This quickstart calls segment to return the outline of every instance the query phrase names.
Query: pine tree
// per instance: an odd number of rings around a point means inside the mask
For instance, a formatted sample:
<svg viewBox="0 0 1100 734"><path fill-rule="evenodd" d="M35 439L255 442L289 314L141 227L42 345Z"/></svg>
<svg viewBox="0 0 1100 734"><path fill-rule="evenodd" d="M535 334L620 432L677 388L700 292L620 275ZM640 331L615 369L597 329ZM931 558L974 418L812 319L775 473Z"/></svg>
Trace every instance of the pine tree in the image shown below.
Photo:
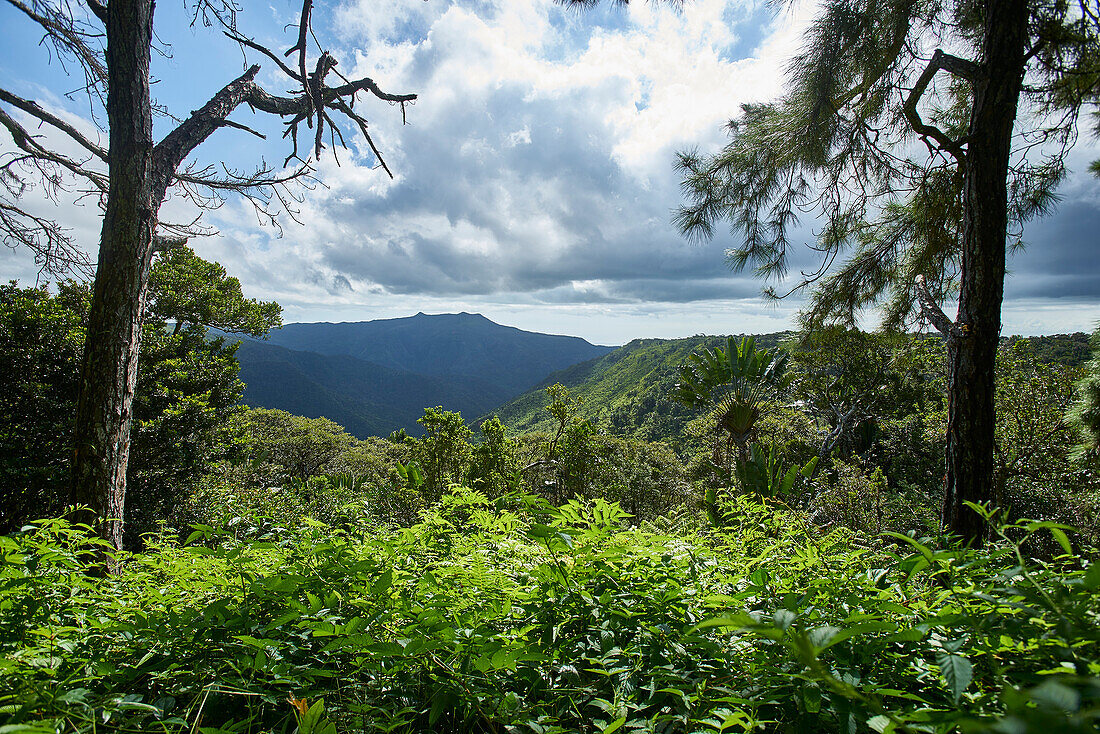
<svg viewBox="0 0 1100 734"><path fill-rule="evenodd" d="M804 50L789 64L785 94L776 102L744 106L741 118L729 124L730 142L715 154L681 153L679 161L687 201L675 219L686 234L709 238L721 222L729 222L742 243L728 252L734 270L750 267L763 279L785 278L799 215L816 220L821 268L798 279L792 292L808 287L812 293L804 317L808 326L831 322L852 326L866 306L885 306L887 326L900 326L918 318L931 323L947 337L950 389L943 526L974 544L982 543L983 522L965 503L992 501L994 429L994 374L1008 250L1020 243L1023 222L1052 208L1066 153L1076 139L1081 108L1096 103L1100 92L1100 3L1051 0L826 0L806 34ZM958 297L957 317L949 319L939 304ZM784 296L769 285L766 295Z"/></svg>

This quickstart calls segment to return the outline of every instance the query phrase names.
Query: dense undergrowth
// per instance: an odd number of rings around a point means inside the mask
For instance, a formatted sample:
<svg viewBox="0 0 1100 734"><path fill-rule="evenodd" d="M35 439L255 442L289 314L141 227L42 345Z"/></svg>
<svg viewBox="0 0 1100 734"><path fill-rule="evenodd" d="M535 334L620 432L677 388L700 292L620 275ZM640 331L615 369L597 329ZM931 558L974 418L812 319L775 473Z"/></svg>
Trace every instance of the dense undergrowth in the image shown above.
<svg viewBox="0 0 1100 734"><path fill-rule="evenodd" d="M721 531L693 526L689 515L627 528L622 509L602 500L552 507L539 499L514 494L495 499L455 486L409 529L368 526L348 531L309 521L293 529L239 519L221 527L197 526L186 543L162 541L126 558L122 573L105 579L87 573L99 547L79 528L51 519L0 541L0 731L324 732L377 731L559 732L564 731L909 731L1086 732L1100 724L1100 566L1091 552L1073 552L1063 528L1046 522L1001 527L995 542L978 551L887 535L870 541L844 529L825 534L784 508L746 497L733 500ZM1066 553L1047 562L1028 559L1029 537L1053 537Z"/></svg>

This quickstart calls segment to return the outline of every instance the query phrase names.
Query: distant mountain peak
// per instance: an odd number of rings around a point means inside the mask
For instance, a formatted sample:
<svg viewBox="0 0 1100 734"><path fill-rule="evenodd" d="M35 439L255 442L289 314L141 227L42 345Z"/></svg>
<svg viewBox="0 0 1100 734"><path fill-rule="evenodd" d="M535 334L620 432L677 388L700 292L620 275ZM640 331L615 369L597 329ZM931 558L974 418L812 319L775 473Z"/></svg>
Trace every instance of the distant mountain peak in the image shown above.
<svg viewBox="0 0 1100 734"><path fill-rule="evenodd" d="M410 317L398 317L387 320L394 321L399 321L405 319L430 320L450 320L473 321L480 321L498 325L490 319L479 313L466 312L429 314L422 311Z"/></svg>

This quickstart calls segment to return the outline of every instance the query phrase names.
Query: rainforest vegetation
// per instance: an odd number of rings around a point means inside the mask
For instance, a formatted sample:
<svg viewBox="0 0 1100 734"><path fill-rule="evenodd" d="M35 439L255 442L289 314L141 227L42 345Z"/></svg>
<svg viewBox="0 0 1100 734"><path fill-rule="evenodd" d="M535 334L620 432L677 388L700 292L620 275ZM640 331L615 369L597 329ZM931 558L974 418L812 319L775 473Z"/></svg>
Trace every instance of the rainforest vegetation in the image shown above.
<svg viewBox="0 0 1100 734"><path fill-rule="evenodd" d="M737 238L728 263L765 279L764 295L781 299L789 284L807 295L798 330L777 335L639 341L567 368L491 415L473 416L426 404L417 434L355 437L334 421L244 405L235 333L259 338L282 321L278 304L245 298L238 281L188 248L188 238L210 233L197 219L168 220L169 198L200 213L242 196L264 223L294 216L339 147L394 177L368 127L364 104L385 101L402 120L416 93L387 91L364 75L366 55L346 77L314 33L314 0L305 0L288 26L289 50L266 46L240 29L237 2L187 2L192 25L213 28L251 63L189 114L172 114L151 94L153 57L171 55L154 27L154 0L6 0L56 61L83 79L34 101L0 88L0 237L31 252L53 284L0 286L0 734L91 732L604 732L1096 732L1100 715L1100 331L1087 354L1085 337L1005 338L1000 332L1008 252L1023 246L1024 224L1055 208L1082 117L1100 106L1100 8L1094 0L830 0L819 4L775 99L734 110L719 151L681 151L676 160L684 199L673 220L684 235L708 240L727 224ZM199 164L192 153L220 130L266 136L229 116L245 108L282 124L286 160L241 173L226 161ZM26 194L38 187L95 200L102 216L96 274L67 225L44 216ZM53 98L84 94L93 120L54 115ZM799 217L812 219L811 268L790 280L804 236ZM470 376L500 386L519 366ZM881 317L881 333L856 329L866 311ZM597 0L559 0L583 11Z"/></svg>
<svg viewBox="0 0 1100 734"><path fill-rule="evenodd" d="M515 432L495 416L472 422L439 407L424 410L422 436L353 437L331 421L242 406L232 343L203 338L203 326L165 320L172 298L154 298L148 316L126 540L113 576L90 575L105 547L90 528L64 520L67 427L87 302L85 287L22 288L12 283L0 293L5 420L0 459L6 493L0 547L0 717L5 732L110 731L868 731L1092 731L1100 720L1100 511L1095 425L1097 360L1081 365L1077 338L1005 339L998 355L997 512L987 510L988 543L977 551L939 533L945 407L943 339L835 329L756 340L713 338L633 343L584 367L578 379L540 389L538 430ZM260 329L278 319L275 307L246 300L222 272L223 288L203 290L205 320ZM158 290L200 268L196 258L177 255L154 265Z"/></svg>

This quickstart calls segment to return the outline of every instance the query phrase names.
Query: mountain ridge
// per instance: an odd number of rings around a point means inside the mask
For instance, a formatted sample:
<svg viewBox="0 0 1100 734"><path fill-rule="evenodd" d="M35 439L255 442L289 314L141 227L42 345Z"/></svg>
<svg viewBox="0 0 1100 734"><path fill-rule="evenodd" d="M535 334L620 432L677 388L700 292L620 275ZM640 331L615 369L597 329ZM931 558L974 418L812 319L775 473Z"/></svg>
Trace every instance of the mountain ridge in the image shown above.
<svg viewBox="0 0 1100 734"><path fill-rule="evenodd" d="M475 377L518 393L537 383L549 372L614 351L614 347L592 344L579 337L533 332L495 323L481 314L426 314L422 312L413 316L353 322L325 322L288 324L269 333L268 343L291 349L327 354L342 354L390 368L407 370L425 375Z"/></svg>
<svg viewBox="0 0 1100 734"><path fill-rule="evenodd" d="M538 333L498 324L478 313L428 315L421 312L415 316L356 322L323 322L290 324L269 333L267 339L244 338L238 352L247 405L287 410L310 417L323 416L343 425L356 436L385 435L401 427L413 435L420 432L416 422L425 408L440 405L472 420L535 385L553 371L615 351L613 347L592 344L579 337Z"/></svg>
<svg viewBox="0 0 1100 734"><path fill-rule="evenodd" d="M580 402L578 415L605 426L615 435L627 435L647 441L668 440L675 446L683 440L685 424L698 413L673 401L670 396L674 384L679 378L679 368L693 351L725 345L727 337L699 335L676 339L641 338L633 340L611 353L552 373L536 386L496 408L490 412L516 433L553 430L554 420L545 409L548 403L545 387L561 382ZM774 348L790 331L755 336L758 348Z"/></svg>

